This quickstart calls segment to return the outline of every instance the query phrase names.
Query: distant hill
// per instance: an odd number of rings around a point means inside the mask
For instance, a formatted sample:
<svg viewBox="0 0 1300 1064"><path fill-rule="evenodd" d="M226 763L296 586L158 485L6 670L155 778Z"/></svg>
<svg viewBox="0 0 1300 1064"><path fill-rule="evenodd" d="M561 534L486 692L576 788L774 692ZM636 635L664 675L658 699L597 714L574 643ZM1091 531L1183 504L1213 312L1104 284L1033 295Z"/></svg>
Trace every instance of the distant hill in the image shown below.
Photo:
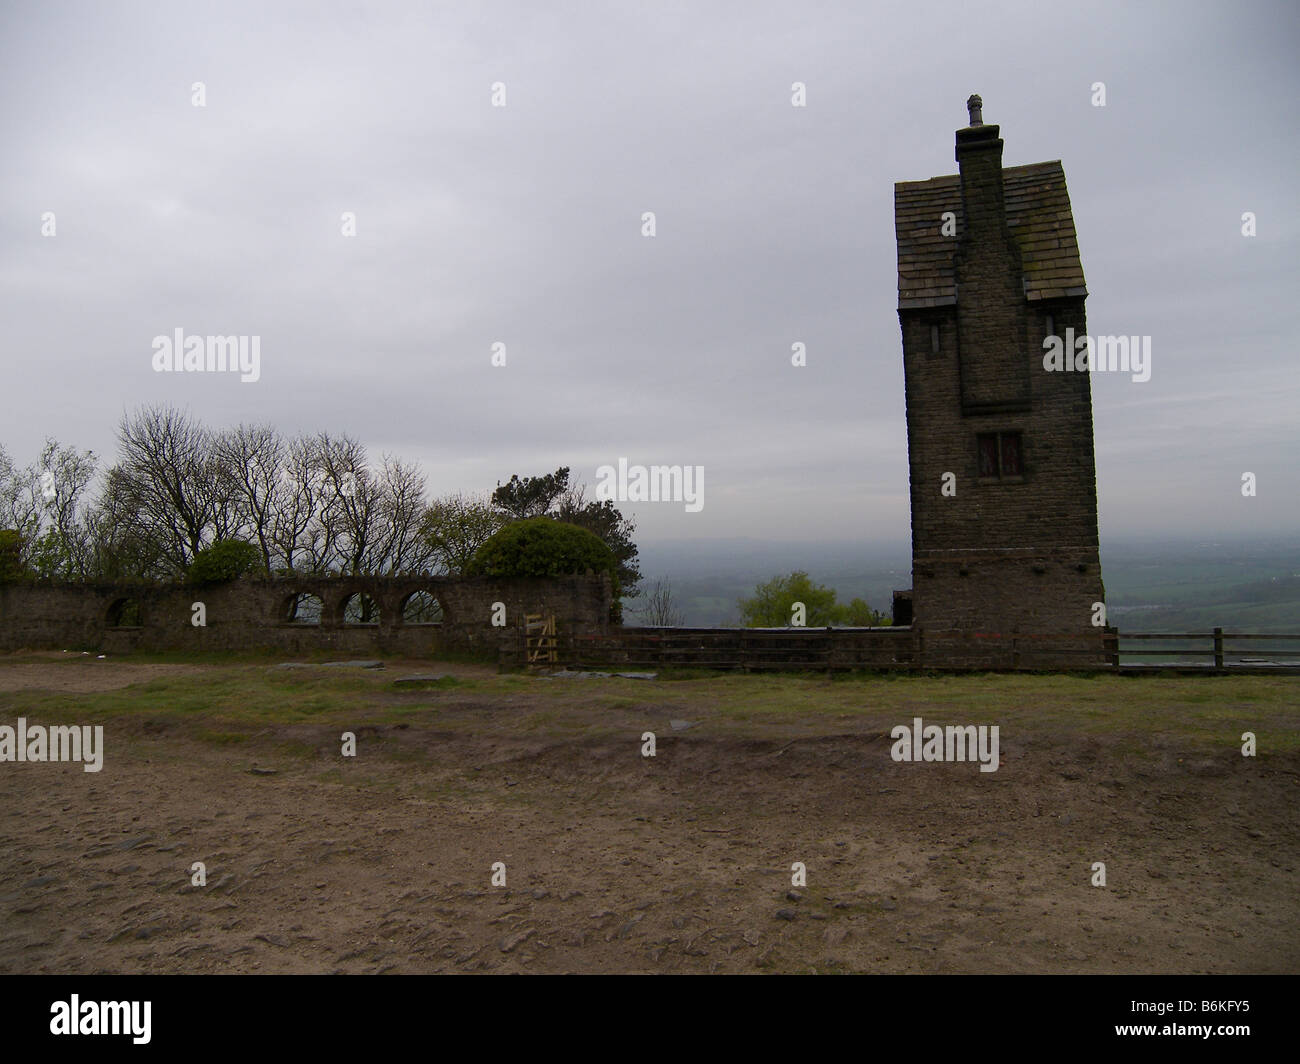
<svg viewBox="0 0 1300 1064"><path fill-rule="evenodd" d="M1207 631L1217 625L1235 631L1300 633L1300 535L1295 542L1268 540L1228 542L1102 540L1102 565L1110 621L1125 631ZM768 542L752 539L686 541L641 545L641 564L646 586L656 578L667 578L688 626L719 626L738 622L737 600L752 594L757 583L801 568L815 580L836 589L842 602L860 596L878 610L889 612L892 590L910 587L910 550L907 543L883 544Z"/></svg>
<svg viewBox="0 0 1300 1064"><path fill-rule="evenodd" d="M1206 631L1217 625L1234 631L1300 633L1300 542L1258 541L1225 543L1119 544L1112 549L1103 542L1102 563L1110 621L1125 631Z"/></svg>
<svg viewBox="0 0 1300 1064"><path fill-rule="evenodd" d="M640 551L644 587L657 578L667 579L672 587L674 599L688 626L725 626L739 623L738 599L752 595L758 583L799 569L807 571L813 580L835 589L843 603L860 596L876 609L889 613L893 589L910 587L910 552L906 543L889 546L865 546L861 544L766 542L737 538L733 540L702 540L642 545ZM635 614L628 614L628 623L636 623Z"/></svg>

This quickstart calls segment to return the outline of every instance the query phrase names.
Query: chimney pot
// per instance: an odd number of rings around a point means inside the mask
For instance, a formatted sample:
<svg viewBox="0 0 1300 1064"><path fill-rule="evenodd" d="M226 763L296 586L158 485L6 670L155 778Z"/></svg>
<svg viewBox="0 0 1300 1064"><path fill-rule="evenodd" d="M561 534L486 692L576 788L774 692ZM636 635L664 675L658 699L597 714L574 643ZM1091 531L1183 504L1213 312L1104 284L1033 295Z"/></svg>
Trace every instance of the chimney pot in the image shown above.
<svg viewBox="0 0 1300 1064"><path fill-rule="evenodd" d="M982 98L977 94L972 94L967 101L967 105L969 116L969 126L974 127L983 125L982 118Z"/></svg>

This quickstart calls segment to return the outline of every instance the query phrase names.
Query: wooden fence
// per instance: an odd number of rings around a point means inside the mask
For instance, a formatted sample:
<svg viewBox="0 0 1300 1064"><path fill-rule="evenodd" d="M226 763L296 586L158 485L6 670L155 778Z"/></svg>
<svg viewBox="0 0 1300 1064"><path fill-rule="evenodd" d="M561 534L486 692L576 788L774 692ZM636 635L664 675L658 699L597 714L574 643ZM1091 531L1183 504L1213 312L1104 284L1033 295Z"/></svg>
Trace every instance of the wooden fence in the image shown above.
<svg viewBox="0 0 1300 1064"><path fill-rule="evenodd" d="M1287 668L1289 662L1300 657L1300 635L1282 634L1230 633L1218 626L1208 633L1118 633L1119 644L1112 661L1113 665L1125 667L1199 667L1219 670L1248 668L1265 669ZM1121 661L1121 658L1139 658L1182 659L1172 662ZM1161 641L1196 645L1162 649L1156 648ZM1255 644L1254 649L1230 646L1235 643ZM1265 643L1286 644L1290 649L1260 645ZM1139 644L1125 647L1126 642Z"/></svg>

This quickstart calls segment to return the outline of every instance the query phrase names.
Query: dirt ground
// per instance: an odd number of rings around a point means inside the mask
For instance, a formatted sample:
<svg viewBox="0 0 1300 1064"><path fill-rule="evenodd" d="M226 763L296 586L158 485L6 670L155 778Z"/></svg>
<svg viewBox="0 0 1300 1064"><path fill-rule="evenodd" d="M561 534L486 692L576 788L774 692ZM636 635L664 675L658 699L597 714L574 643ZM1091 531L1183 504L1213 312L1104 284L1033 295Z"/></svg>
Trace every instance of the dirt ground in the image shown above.
<svg viewBox="0 0 1300 1064"><path fill-rule="evenodd" d="M1293 972L1299 970L1300 756L1245 759L1234 745L1213 753L1175 735L1146 736L1138 757L1131 734L1090 735L1003 720L1001 769L982 774L974 764L906 764L890 760L889 720L847 715L750 723L717 713L707 685L604 680L528 680L535 688L395 690L392 664L356 710L357 757L340 757L340 726L313 722L275 724L230 743L170 715L113 719L103 772L86 774L78 764L0 764L0 972L617 973L891 972L920 973ZM0 724L15 724L9 697L22 690L103 691L166 676L220 676L220 666L102 663L95 667L0 665ZM642 757L642 732L656 733L657 756ZM191 865L205 862L207 886L191 886ZM792 863L806 865L807 886L791 887ZM1093 862L1105 862L1107 886L1092 886ZM474 666L436 666L437 671L479 677ZM493 863L505 863L506 886L491 885ZM917 714L943 721L939 706L918 706Z"/></svg>
<svg viewBox="0 0 1300 1064"><path fill-rule="evenodd" d="M97 659L77 662L74 668L55 668L35 662L21 663L5 663L0 669L0 693L35 690L81 693L115 690L165 677L202 675L207 670L202 666L170 664L137 663L114 661L110 664ZM60 660L55 655L47 653L33 656L46 658L52 663Z"/></svg>

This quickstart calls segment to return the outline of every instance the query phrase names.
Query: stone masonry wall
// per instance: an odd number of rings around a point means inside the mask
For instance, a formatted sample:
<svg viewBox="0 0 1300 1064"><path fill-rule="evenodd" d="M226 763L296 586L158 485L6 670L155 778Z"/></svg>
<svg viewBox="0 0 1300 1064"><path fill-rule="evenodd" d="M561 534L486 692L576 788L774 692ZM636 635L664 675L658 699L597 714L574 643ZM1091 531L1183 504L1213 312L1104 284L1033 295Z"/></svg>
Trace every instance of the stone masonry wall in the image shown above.
<svg viewBox="0 0 1300 1064"><path fill-rule="evenodd" d="M445 649L494 651L514 642L526 613L554 614L559 632L599 635L608 631L611 593L608 577L587 575L539 579L396 577L245 579L209 587L118 585L0 585L0 650L37 649L94 649L115 654L135 650L245 650L272 647L291 654L321 648L354 655L381 652L426 655ZM439 624L403 624L402 608L409 595L424 590L437 599L444 612ZM379 606L376 624L344 624L344 604L355 594L366 594ZM319 625L288 621L290 603L300 594L313 594L323 603ZM139 603L139 625L113 626L108 622L115 604L125 599ZM195 627L191 622L193 602L205 603L206 627ZM505 627L492 626L493 603L505 603Z"/></svg>

